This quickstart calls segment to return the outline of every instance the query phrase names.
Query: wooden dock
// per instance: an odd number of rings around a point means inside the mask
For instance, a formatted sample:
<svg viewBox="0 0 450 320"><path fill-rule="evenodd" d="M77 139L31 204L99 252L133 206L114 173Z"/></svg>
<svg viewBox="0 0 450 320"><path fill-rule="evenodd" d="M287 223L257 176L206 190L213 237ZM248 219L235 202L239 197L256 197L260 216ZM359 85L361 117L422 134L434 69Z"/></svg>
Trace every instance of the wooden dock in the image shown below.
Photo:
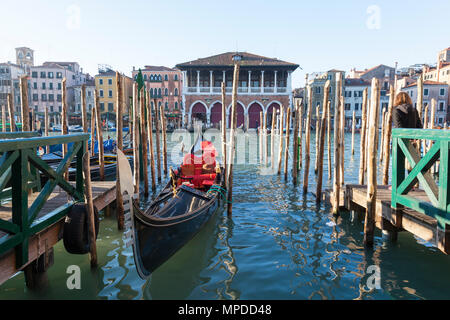
<svg viewBox="0 0 450 320"><path fill-rule="evenodd" d="M391 234L395 241L397 232L402 231L406 231L434 245L440 250L446 254L450 254L450 230L443 230L438 227L437 220L432 217L408 208L396 209L391 208L391 191L388 186L377 186L376 212L375 219L375 224L377 228ZM357 185L349 184L341 189L339 202L340 204L340 210L344 210L353 211L364 216L367 206L367 185ZM425 191L419 189L410 191L408 195L421 200L428 201ZM334 195L332 190L325 190L323 194L323 200L332 204L334 200Z"/></svg>
<svg viewBox="0 0 450 320"><path fill-rule="evenodd" d="M29 264L54 246L58 241L62 239L62 228L64 224L64 217L47 228L36 234L29 239L29 248L28 252L29 258L28 263L17 269L16 264L16 254L14 249L0 256L0 285ZM92 181L92 190L95 208L99 211L104 209L116 199L115 181ZM67 192L58 187L56 187L40 211L37 217L37 221L54 210L67 204L69 200ZM11 220L12 214L11 202L0 204L0 219L7 220ZM28 206L29 208L39 194L39 192L28 195ZM4 232L0 231L0 238L7 234Z"/></svg>

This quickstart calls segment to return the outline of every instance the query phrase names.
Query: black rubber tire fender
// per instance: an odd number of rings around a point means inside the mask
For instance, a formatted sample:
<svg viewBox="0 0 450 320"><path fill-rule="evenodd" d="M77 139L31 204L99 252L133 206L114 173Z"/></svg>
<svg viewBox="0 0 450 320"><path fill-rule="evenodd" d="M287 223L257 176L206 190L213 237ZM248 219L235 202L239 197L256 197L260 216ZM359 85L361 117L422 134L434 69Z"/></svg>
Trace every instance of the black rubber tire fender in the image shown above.
<svg viewBox="0 0 450 320"><path fill-rule="evenodd" d="M73 205L65 220L63 232L63 241L65 249L70 253L75 254L85 254L89 252L90 245L88 236L89 232L89 226L88 215L86 207L84 203L78 203ZM99 222L98 213L94 207L95 230L97 239L99 228Z"/></svg>

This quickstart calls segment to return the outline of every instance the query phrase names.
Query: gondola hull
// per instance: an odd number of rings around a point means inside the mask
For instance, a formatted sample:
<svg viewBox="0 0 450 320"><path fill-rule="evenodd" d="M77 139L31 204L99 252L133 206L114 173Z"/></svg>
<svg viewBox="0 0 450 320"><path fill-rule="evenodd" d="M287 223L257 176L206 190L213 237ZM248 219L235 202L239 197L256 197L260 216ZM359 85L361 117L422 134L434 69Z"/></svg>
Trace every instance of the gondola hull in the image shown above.
<svg viewBox="0 0 450 320"><path fill-rule="evenodd" d="M169 183L158 196L155 201L146 212L141 211L137 202L133 201L133 219L134 256L137 269L139 274L142 278L146 278L180 249L196 235L203 227L216 213L219 209L221 204L220 195L217 191L207 194L192 188L185 186L180 187L177 192L178 200L171 195L171 187ZM161 203L162 206L155 205L159 198L164 198L165 196L169 199ZM153 207L154 212L163 213L159 215L157 214L149 214ZM222 187L222 180L216 184L216 187ZM171 208L166 212L164 213L165 208Z"/></svg>
<svg viewBox="0 0 450 320"><path fill-rule="evenodd" d="M219 201L213 201L210 206L205 207L193 218L174 225L162 226L150 226L143 217L138 214L134 216L135 241L136 251L135 258L139 273L142 278L146 278L154 271L171 257L196 235L218 210L219 206Z"/></svg>

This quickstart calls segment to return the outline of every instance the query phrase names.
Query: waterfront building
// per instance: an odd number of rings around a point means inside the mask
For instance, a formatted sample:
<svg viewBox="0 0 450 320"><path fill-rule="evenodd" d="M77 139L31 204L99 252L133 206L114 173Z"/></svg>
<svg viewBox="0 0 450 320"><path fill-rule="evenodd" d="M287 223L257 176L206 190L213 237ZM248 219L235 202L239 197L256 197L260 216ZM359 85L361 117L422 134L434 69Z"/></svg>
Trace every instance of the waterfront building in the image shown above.
<svg viewBox="0 0 450 320"><path fill-rule="evenodd" d="M91 112L95 102L94 98L95 94L95 80L92 78L87 78L85 85L86 99L86 108L87 112ZM74 101L73 102L73 107L70 112L76 113L80 113L81 115L81 96L82 84L78 84L70 88L73 92Z"/></svg>
<svg viewBox="0 0 450 320"><path fill-rule="evenodd" d="M20 77L26 75L25 69L18 65L10 62L5 63L0 63L0 106L4 105L7 106L7 96L10 92L13 96L13 101L15 108L15 113L20 114L21 107L20 92L19 85Z"/></svg>
<svg viewBox="0 0 450 320"><path fill-rule="evenodd" d="M34 51L31 49L27 47L18 47L20 48L15 48L16 54L16 64L26 72L24 73L30 74L31 69L34 65Z"/></svg>
<svg viewBox="0 0 450 320"><path fill-rule="evenodd" d="M370 92L371 84L370 82L360 78L346 78L344 82L344 93L343 91L344 98L345 126L349 129L352 125L353 110L355 113L355 125L358 129L361 125L362 111L363 96L363 92L367 87L368 91L368 97L370 97Z"/></svg>
<svg viewBox="0 0 450 320"><path fill-rule="evenodd" d="M330 105L330 109L331 117L334 117L334 112L337 95L336 97L337 92L336 81L338 74L341 74L342 79L346 78L345 77L345 72L340 70L333 69L323 73L313 73L313 77L308 78L308 85L311 86L312 100L312 107L314 108L311 115L313 120L316 121L316 110L317 106L320 106L321 113L323 109L323 104L324 88L326 81L330 81L329 97ZM341 92L343 92L343 87L344 83L341 80ZM306 105L309 100L306 96Z"/></svg>
<svg viewBox="0 0 450 320"><path fill-rule="evenodd" d="M77 62L45 62L40 66L33 66L30 68L31 76L29 81L30 93L30 99L29 106L37 112L43 113L46 106L49 108L49 112L62 112L62 82L63 78L66 78L67 100L69 110L74 108L71 104L74 100L73 95L73 90L69 90L69 88L86 82L86 75L82 73L82 70Z"/></svg>
<svg viewBox="0 0 450 320"><path fill-rule="evenodd" d="M257 128L260 124L260 111L266 116L268 126L271 122L273 108L279 109L281 105L286 108L293 105L293 95L291 83L291 74L297 69L299 65L274 58L270 58L245 52L228 52L179 64L175 67L181 70L183 77L182 100L184 125L190 127L195 119L202 121L206 126L218 126L222 116L221 87L222 82L226 83L227 126L229 126L230 120L232 86L233 82L234 58L240 59L240 69L238 82L237 113L237 127L250 128Z"/></svg>
<svg viewBox="0 0 450 320"><path fill-rule="evenodd" d="M117 85L116 72L107 66L100 66L99 72L95 77L95 87L98 91L99 103L99 107L102 118L106 118L110 119L114 118L117 111ZM132 95L133 97L132 88L133 80L129 77L121 74L123 83L122 94L123 113L128 114L130 109L132 106Z"/></svg>
<svg viewBox="0 0 450 320"><path fill-rule="evenodd" d="M182 79L182 74L180 70L163 66L153 66L147 65L142 69L139 70L133 69L132 74L133 79L135 80L140 70L142 74L147 90L150 90L151 99L156 99L158 106L164 105L164 112L168 121L168 127L179 127L181 124L181 110L183 106L182 101L183 88Z"/></svg>

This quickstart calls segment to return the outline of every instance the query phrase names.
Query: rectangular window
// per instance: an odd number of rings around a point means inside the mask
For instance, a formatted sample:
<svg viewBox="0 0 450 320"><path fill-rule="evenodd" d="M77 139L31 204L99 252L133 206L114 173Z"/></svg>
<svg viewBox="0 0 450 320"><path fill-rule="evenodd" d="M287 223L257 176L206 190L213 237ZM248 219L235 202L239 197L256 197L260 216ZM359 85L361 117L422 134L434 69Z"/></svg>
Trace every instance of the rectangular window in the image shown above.
<svg viewBox="0 0 450 320"><path fill-rule="evenodd" d="M53 72L48 72L48 77L49 79L53 79Z"/></svg>
<svg viewBox="0 0 450 320"><path fill-rule="evenodd" d="M100 89L99 92L99 96L102 97L103 97L103 90Z"/></svg>
<svg viewBox="0 0 450 320"><path fill-rule="evenodd" d="M112 85L112 79L108 79L108 85Z"/></svg>
<svg viewBox="0 0 450 320"><path fill-rule="evenodd" d="M112 112L114 110L114 106L113 103L108 103L108 111Z"/></svg>
<svg viewBox="0 0 450 320"><path fill-rule="evenodd" d="M50 101L54 101L54 94L49 94L48 97L49 102Z"/></svg>
<svg viewBox="0 0 450 320"><path fill-rule="evenodd" d="M45 94L41 94L41 101L47 101L47 95Z"/></svg>
<svg viewBox="0 0 450 320"><path fill-rule="evenodd" d="M58 83L57 89L60 90L62 89L62 84L60 83Z"/></svg>
<svg viewBox="0 0 450 320"><path fill-rule="evenodd" d="M50 112L54 112L54 107L52 106L50 106Z"/></svg>
<svg viewBox="0 0 450 320"><path fill-rule="evenodd" d="M428 96L429 92L429 89L424 89L424 96Z"/></svg>
<svg viewBox="0 0 450 320"><path fill-rule="evenodd" d="M33 101L38 101L38 94L33 94Z"/></svg>
<svg viewBox="0 0 450 320"><path fill-rule="evenodd" d="M33 85L33 89L37 89L37 82L34 82Z"/></svg>
<svg viewBox="0 0 450 320"><path fill-rule="evenodd" d="M57 101L60 102L62 101L62 95L61 94L57 94Z"/></svg>
<svg viewBox="0 0 450 320"><path fill-rule="evenodd" d="M87 96L90 97L91 97L91 93L93 93L91 91L87 91Z"/></svg>
<svg viewBox="0 0 450 320"><path fill-rule="evenodd" d="M56 74L56 78L59 79L63 78L62 77L62 73L61 72L57 72Z"/></svg>
<svg viewBox="0 0 450 320"><path fill-rule="evenodd" d="M100 102L100 110L103 111L105 110L103 101L101 104Z"/></svg>
<svg viewBox="0 0 450 320"><path fill-rule="evenodd" d="M112 90L109 90L108 92L108 96L111 98L113 95Z"/></svg>
<svg viewBox="0 0 450 320"><path fill-rule="evenodd" d="M359 109L359 103L355 103L355 111L358 111Z"/></svg>
<svg viewBox="0 0 450 320"><path fill-rule="evenodd" d="M53 90L53 84L51 81L49 84L49 90Z"/></svg>
<svg viewBox="0 0 450 320"><path fill-rule="evenodd" d="M321 92L321 88L320 87L316 87L315 90L317 94L320 94Z"/></svg>
<svg viewBox="0 0 450 320"><path fill-rule="evenodd" d="M46 73L44 72L40 72L40 78L46 78Z"/></svg>
<svg viewBox="0 0 450 320"><path fill-rule="evenodd" d="M32 78L38 78L38 72L34 71L32 73Z"/></svg>
<svg viewBox="0 0 450 320"><path fill-rule="evenodd" d="M44 81L42 84L42 89L45 90L46 88L46 84Z"/></svg>
<svg viewBox="0 0 450 320"><path fill-rule="evenodd" d="M351 108L351 104L349 103L345 103L345 110L350 110Z"/></svg>
<svg viewBox="0 0 450 320"><path fill-rule="evenodd" d="M444 96L445 94L445 90L446 89L442 88L440 90L440 96Z"/></svg>
<svg viewBox="0 0 450 320"><path fill-rule="evenodd" d="M444 111L444 102L440 102L439 105L439 111Z"/></svg>
<svg viewBox="0 0 450 320"><path fill-rule="evenodd" d="M99 79L99 84L102 85L103 85L103 79Z"/></svg>

